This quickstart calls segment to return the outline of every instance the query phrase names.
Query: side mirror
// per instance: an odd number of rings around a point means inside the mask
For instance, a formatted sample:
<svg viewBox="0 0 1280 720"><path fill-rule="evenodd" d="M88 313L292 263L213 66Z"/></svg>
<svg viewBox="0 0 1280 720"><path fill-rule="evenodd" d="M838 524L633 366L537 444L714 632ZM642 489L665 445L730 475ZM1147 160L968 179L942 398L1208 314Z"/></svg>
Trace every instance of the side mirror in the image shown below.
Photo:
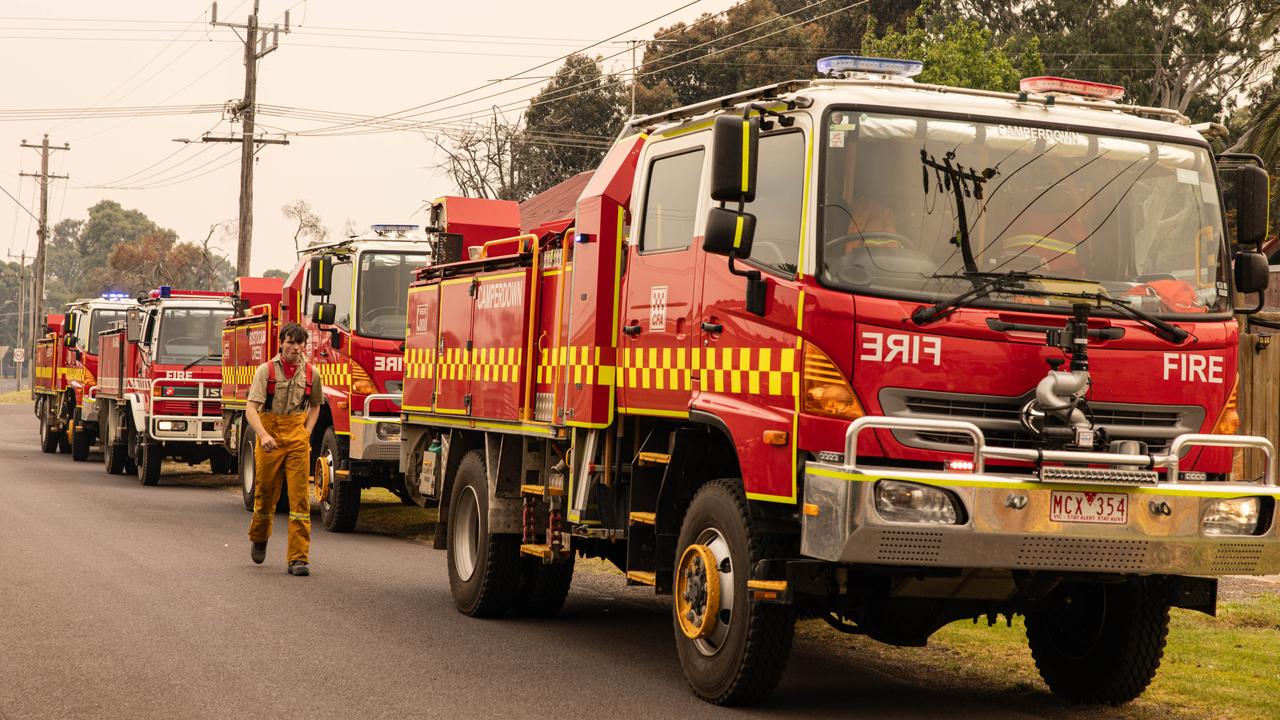
<svg viewBox="0 0 1280 720"><path fill-rule="evenodd" d="M1266 239L1269 207L1269 179L1266 171L1255 165L1242 166L1223 170L1224 196L1229 219L1234 214L1234 236L1231 240L1238 245L1252 245L1256 246Z"/></svg>
<svg viewBox="0 0 1280 720"><path fill-rule="evenodd" d="M144 318L143 312L136 308L131 308L126 311L126 338L127 342L134 343L139 342L142 336L142 330Z"/></svg>
<svg viewBox="0 0 1280 720"><path fill-rule="evenodd" d="M332 303L316 303L312 309L311 319L314 324L322 326L331 325L335 323L336 319L336 305Z"/></svg>
<svg viewBox="0 0 1280 720"><path fill-rule="evenodd" d="M753 202L756 193L760 123L759 117L745 119L739 116L723 115L716 118L713 128L713 142L710 192L713 200L723 202Z"/></svg>
<svg viewBox="0 0 1280 720"><path fill-rule="evenodd" d="M756 221L755 215L747 213L739 213L723 208L712 208L709 213L704 237L703 251L717 255L726 256L732 252L738 258L750 257Z"/></svg>
<svg viewBox="0 0 1280 720"><path fill-rule="evenodd" d="M333 257L326 255L310 257L308 273L309 291L312 296L321 297L327 297L332 289Z"/></svg>
<svg viewBox="0 0 1280 720"><path fill-rule="evenodd" d="M1264 254L1254 251L1245 251L1236 254L1233 265L1236 290L1241 293L1259 293L1264 291L1268 288L1270 271L1267 258Z"/></svg>
<svg viewBox="0 0 1280 720"><path fill-rule="evenodd" d="M65 346L69 348L75 348L77 344L77 337L72 334L66 334L63 341Z"/></svg>
<svg viewBox="0 0 1280 720"><path fill-rule="evenodd" d="M68 335L74 335L78 327L78 313L71 312L67 314L65 318L64 332Z"/></svg>

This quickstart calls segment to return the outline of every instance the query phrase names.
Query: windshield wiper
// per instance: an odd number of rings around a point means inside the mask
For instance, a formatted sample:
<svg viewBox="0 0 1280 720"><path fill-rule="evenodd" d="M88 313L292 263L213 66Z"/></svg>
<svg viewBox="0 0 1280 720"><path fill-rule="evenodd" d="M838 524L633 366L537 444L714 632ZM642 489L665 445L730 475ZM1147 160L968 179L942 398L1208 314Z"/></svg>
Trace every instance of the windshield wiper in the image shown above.
<svg viewBox="0 0 1280 720"><path fill-rule="evenodd" d="M223 355L219 354L206 353L206 354L187 363L183 368L184 371L189 369L193 366L207 359L215 359L213 358L221 359Z"/></svg>
<svg viewBox="0 0 1280 720"><path fill-rule="evenodd" d="M1015 288L1019 293L1030 296L1087 299L1100 304L1105 303L1134 319L1160 338L1178 345L1190 335L1187 331L1117 299L1101 293L1078 293L1038 290L1020 286L1024 281L1045 280L1098 285L1095 280L1071 278L1025 272L1011 272L993 275L980 273L937 277L963 278L972 280L978 277L989 277L986 282L976 284L968 291L915 310L910 317L917 326L923 326L940 318L949 310L971 304L991 292Z"/></svg>

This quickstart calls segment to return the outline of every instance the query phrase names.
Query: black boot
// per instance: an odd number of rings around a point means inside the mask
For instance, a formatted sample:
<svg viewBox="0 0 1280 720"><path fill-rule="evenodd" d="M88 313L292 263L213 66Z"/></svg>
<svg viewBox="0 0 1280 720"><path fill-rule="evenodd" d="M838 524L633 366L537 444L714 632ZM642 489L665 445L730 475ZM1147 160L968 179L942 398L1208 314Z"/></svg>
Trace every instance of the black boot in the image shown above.
<svg viewBox="0 0 1280 720"><path fill-rule="evenodd" d="M266 554L267 543L265 542L253 542L251 545L251 559L256 564L261 564L264 562Z"/></svg>
<svg viewBox="0 0 1280 720"><path fill-rule="evenodd" d="M307 561L290 561L288 565L288 574L296 576L305 576L309 575L309 567Z"/></svg>

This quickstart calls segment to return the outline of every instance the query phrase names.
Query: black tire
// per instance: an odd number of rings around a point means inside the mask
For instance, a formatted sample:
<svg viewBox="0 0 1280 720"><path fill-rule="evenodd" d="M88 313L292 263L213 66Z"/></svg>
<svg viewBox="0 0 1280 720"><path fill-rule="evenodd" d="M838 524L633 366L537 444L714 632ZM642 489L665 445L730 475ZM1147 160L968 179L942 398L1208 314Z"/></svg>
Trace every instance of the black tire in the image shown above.
<svg viewBox="0 0 1280 720"><path fill-rule="evenodd" d="M50 418L52 411L48 397L43 397L38 402L38 410L37 414L40 424L39 434L41 450L45 453L50 454L58 452L60 433L53 432L50 426Z"/></svg>
<svg viewBox="0 0 1280 720"><path fill-rule="evenodd" d="M563 606L571 585L574 571L575 556L572 554L562 563L544 564L539 558L524 556L520 557L520 571L513 612L518 615L539 618L550 618L556 616Z"/></svg>
<svg viewBox="0 0 1280 720"><path fill-rule="evenodd" d="M77 430L73 428L83 425L81 412L78 408L73 415L71 423L71 454L74 461L80 462L87 461L90 449L94 439L94 433L86 429Z"/></svg>
<svg viewBox="0 0 1280 720"><path fill-rule="evenodd" d="M473 449L463 457L454 480L450 498L448 531L447 564L450 588L457 610L470 617L499 617L507 614L514 607L520 580L521 558L519 552L520 537L513 534L492 534L488 532L488 493L483 451Z"/></svg>
<svg viewBox="0 0 1280 720"><path fill-rule="evenodd" d="M348 461L338 442L333 427L325 428L319 455L326 456L330 467L329 490L328 497L319 503L320 507L322 523L326 530L339 533L350 532L355 527L359 512L361 488L358 482L351 479L338 476L336 471L348 469Z"/></svg>
<svg viewBox="0 0 1280 720"><path fill-rule="evenodd" d="M1169 605L1163 595L1152 592L1139 581L1119 584L1080 583L1062 584L1039 608L1026 614L1026 632L1029 646L1041 676L1054 694L1073 701L1119 705L1138 697L1152 681L1161 662L1169 625Z"/></svg>
<svg viewBox="0 0 1280 720"><path fill-rule="evenodd" d="M237 466L235 457L225 450L221 448L213 448L211 452L209 461L211 473L220 475L237 473Z"/></svg>
<svg viewBox="0 0 1280 720"><path fill-rule="evenodd" d="M119 475L125 473L126 461L126 450L122 444L109 442L111 417L113 411L110 405L103 403L99 409L99 421L100 431L103 438L103 456L105 468L108 474Z"/></svg>
<svg viewBox="0 0 1280 720"><path fill-rule="evenodd" d="M705 484L695 495L684 517L676 552L677 574L684 551L694 543L727 550L727 557L717 556L717 568L722 584L721 609L717 614L716 631L704 638L690 639L681 629L677 602L673 602L673 623L678 654L686 678L692 690L703 699L716 705L741 705L759 701L772 692L785 669L794 636L795 613L792 606L757 604L748 601L747 582L756 561L784 556L789 545L784 537L764 535L752 527L748 506L739 479L722 479ZM724 587L732 587L732 598L723 598ZM724 559L729 560L728 573L724 572Z"/></svg>
<svg viewBox="0 0 1280 720"><path fill-rule="evenodd" d="M155 486L159 483L161 471L161 463L163 456L162 448L159 443L144 438L139 444L137 466L138 474L141 484L145 486Z"/></svg>
<svg viewBox="0 0 1280 720"><path fill-rule="evenodd" d="M250 425L246 421L242 426L239 442L239 465L237 475L241 485L243 502L246 510L252 512L254 508L254 495L256 479L255 474L256 469L255 458L256 434Z"/></svg>

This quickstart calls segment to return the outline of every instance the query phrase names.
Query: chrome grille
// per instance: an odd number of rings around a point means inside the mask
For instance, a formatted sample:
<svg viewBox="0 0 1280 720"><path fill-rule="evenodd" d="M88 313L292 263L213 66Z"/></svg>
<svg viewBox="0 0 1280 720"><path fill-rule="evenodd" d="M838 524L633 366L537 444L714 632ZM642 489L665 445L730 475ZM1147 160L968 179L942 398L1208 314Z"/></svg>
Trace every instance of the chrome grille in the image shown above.
<svg viewBox="0 0 1280 720"><path fill-rule="evenodd" d="M892 416L970 421L981 428L989 445L1017 448L1032 448L1040 446L1039 440L1026 430L1020 422L1021 409L1033 396L1034 390L1017 397L972 395L885 387L879 395L884 414ZM1130 439L1144 441L1152 453L1167 452L1172 439L1180 434L1200 431L1204 418L1204 409L1198 406L1148 406L1137 404L1093 402L1089 405L1095 421L1111 439ZM972 445L967 435L942 431L896 430L893 436L906 446L950 452L962 452Z"/></svg>

